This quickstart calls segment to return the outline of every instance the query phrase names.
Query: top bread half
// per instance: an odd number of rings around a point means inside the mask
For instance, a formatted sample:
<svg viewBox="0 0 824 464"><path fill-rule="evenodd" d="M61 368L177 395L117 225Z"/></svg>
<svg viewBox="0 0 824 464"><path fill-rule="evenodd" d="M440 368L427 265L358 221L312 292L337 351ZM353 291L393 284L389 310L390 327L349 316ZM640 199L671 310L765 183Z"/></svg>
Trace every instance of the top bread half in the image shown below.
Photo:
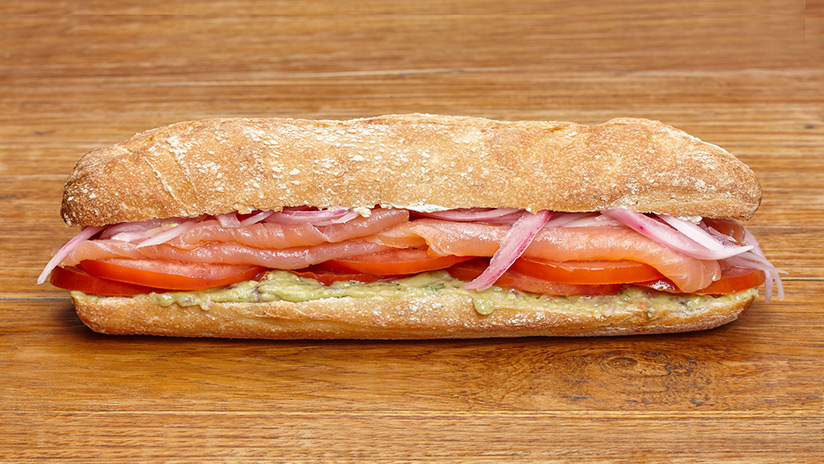
<svg viewBox="0 0 824 464"><path fill-rule="evenodd" d="M113 146L93 151L80 158L64 189L62 215L67 224L85 226L170 217L189 217L238 211L242 213L294 206L371 208L377 205L433 210L475 207L511 207L530 210L589 211L620 208L682 216L749 219L759 206L762 191L753 172L729 152L654 120L619 118L592 127L569 122L499 121L479 118L412 114L343 121L288 119L215 119L178 123L144 132Z"/></svg>

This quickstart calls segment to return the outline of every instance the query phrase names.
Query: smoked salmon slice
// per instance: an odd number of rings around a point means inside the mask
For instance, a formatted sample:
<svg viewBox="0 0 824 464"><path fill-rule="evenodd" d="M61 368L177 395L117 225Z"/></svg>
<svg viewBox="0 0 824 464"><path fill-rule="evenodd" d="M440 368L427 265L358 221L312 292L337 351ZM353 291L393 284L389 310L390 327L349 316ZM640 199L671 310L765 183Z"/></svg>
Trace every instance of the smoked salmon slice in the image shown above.
<svg viewBox="0 0 824 464"><path fill-rule="evenodd" d="M670 279L684 292L691 292L707 286L720 277L720 267L717 261L708 261L692 258L670 249L641 235L627 227L618 225L593 227L546 227L538 233L522 256L553 261L620 260L630 260L648 264ZM433 253L440 255L478 256L489 257L495 253L510 226L478 223L462 223L433 219L420 219L394 227L367 239L376 243L389 246L428 246Z"/></svg>
<svg viewBox="0 0 824 464"><path fill-rule="evenodd" d="M168 242L172 246L183 249L192 249L207 243L232 242L259 249L281 249L297 247L307 247L327 243L334 243L375 234L388 228L408 221L409 213L405 210L377 208L371 211L370 217L359 216L344 223L317 226L311 223L295 224L284 224L264 222L242 227L224 227L215 219L203 221L188 228L185 233Z"/></svg>
<svg viewBox="0 0 824 464"><path fill-rule="evenodd" d="M209 243L190 250L177 248L167 244L139 247L130 243L111 240L91 240L82 243L65 258L60 265L67 266L75 265L84 260L116 258L151 259L197 263L247 264L263 266L274 269L298 269L333 259L337 259L366 254L383 252L392 248L360 239L354 239L336 243L326 243L309 247L295 247L283 249L262 249L231 242Z"/></svg>
<svg viewBox="0 0 824 464"><path fill-rule="evenodd" d="M187 227L184 233L162 244L142 246L140 241L131 241L108 238L83 241L72 249L60 264L70 267L84 260L113 258L154 259L173 260L187 262L206 262L262 265L273 268L294 269L332 259L385 251L390 247L364 242L361 238L409 221L409 214L407 210L374 209L368 217L359 216L344 223L324 225L315 225L311 223L295 224L284 224L263 222L244 226L223 226L217 219L205 219Z"/></svg>
<svg viewBox="0 0 824 464"><path fill-rule="evenodd" d="M252 264L277 269L297 269L330 260L380 252L395 248L428 248L431 254L442 255L489 257L494 255L511 226L506 224L463 222L427 218L410 220L407 210L374 209L369 217L359 217L340 224L329 225L261 223L239 227L224 226L214 219L206 219L188 227L185 232L161 244L141 246L139 242L111 239L95 239L82 242L72 249L61 263L64 267L74 265L84 260L119 257L126 258L208 263ZM721 276L720 262L692 258L649 239L627 227L616 223L562 227L543 227L522 255L527 257L555 261L630 260L650 265L674 283L681 291L690 292L706 287Z"/></svg>

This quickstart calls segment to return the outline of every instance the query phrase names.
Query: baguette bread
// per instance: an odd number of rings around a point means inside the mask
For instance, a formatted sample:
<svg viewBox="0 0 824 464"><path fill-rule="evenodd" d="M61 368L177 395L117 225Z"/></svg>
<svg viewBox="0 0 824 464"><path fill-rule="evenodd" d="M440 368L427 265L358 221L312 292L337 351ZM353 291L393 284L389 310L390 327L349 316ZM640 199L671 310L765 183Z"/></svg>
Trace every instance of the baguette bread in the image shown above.
<svg viewBox="0 0 824 464"><path fill-rule="evenodd" d="M66 224L86 226L169 217L187 217L298 206L370 208L378 204L408 208L448 209L474 207L511 207L533 211L595 211L623 207L642 212L748 220L760 204L761 188L753 172L730 153L657 121L617 118L595 127L572 123L529 121L507 122L467 117L420 115L392 115L351 121L318 121L291 119L218 119L179 123L139 134L124 142L89 153L81 158L65 187L62 214Z"/></svg>
<svg viewBox="0 0 824 464"><path fill-rule="evenodd" d="M531 308L500 308L488 315L478 314L471 297L453 294L411 295L398 297L328 298L307 301L235 302L215 303L206 308L196 305L160 305L152 295L99 298L76 292L71 292L78 315L86 325L96 332L115 335L132 334L167 336L272 339L427 339L547 336L608 336L671 333L711 329L733 321L749 308L757 295L755 289L731 295L690 297L639 292L626 304L617 304L622 297L581 298L557 304L537 305Z"/></svg>
<svg viewBox="0 0 824 464"><path fill-rule="evenodd" d="M79 160L64 189L62 216L68 225L95 226L162 218L243 213L299 206L352 208L363 213L376 206L423 211L438 211L473 207L586 212L622 208L648 214L748 220L760 205L761 189L753 171L728 152L654 120L620 118L593 127L566 122L505 122L478 118L428 115L391 115L350 121L316 121L293 119L217 119L179 123L138 134L123 143L90 152ZM259 289L236 301L212 300L209 291L193 296L197 304L186 303L187 298L152 294L123 297L94 296L73 290L71 295L79 316L87 326L101 333L204 337L259 338L359 338L386 339L619 335L676 332L713 328L732 321L749 308L758 294L755 288L724 295L682 295L635 287L627 294L572 298L522 295L511 306L498 300L491 314L478 312L479 298L461 291L428 292L414 287L408 294L340 295L301 299L258 299Z"/></svg>

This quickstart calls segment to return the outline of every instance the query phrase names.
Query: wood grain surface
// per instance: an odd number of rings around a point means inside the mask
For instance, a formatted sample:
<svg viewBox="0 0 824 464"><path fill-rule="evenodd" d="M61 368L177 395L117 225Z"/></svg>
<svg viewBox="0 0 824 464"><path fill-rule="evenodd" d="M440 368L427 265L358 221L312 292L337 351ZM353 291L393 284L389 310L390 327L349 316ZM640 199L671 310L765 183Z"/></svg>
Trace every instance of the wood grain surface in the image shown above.
<svg viewBox="0 0 824 464"><path fill-rule="evenodd" d="M821 2L720 0L609 2L452 0L360 1L145 0L129 2L94 0L3 0L0 9L0 279L0 462L32 462L50 458L67 462L741 462L824 462L824 91L824 7ZM785 301L758 302L739 321L709 332L647 337L396 342L272 342L100 336L81 325L64 290L33 284L53 248L74 234L58 217L63 182L79 155L149 128L181 120L222 116L344 118L413 111L513 119L553 119L595 124L620 115L659 119L732 151L755 170L764 188L763 205L749 225L774 263L788 272Z"/></svg>

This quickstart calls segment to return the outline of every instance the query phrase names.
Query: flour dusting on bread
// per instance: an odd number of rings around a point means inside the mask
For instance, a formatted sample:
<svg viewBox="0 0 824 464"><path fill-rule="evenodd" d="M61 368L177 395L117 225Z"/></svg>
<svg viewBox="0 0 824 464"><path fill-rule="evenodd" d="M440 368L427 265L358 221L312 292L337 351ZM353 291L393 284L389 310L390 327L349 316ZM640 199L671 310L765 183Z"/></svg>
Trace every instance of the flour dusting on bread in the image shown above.
<svg viewBox="0 0 824 464"><path fill-rule="evenodd" d="M656 121L621 118L591 127L568 122L519 121L507 122L479 118L415 114L386 116L346 121L318 121L294 119L217 119L179 123L140 134L122 143L86 154L79 162L65 189L63 216L68 224L85 226L166 217L253 211L304 205L362 208L391 204L411 209L433 205L445 209L475 207L511 207L530 210L595 211L618 207L675 215L749 219L760 203L761 189L752 171L728 152Z"/></svg>

